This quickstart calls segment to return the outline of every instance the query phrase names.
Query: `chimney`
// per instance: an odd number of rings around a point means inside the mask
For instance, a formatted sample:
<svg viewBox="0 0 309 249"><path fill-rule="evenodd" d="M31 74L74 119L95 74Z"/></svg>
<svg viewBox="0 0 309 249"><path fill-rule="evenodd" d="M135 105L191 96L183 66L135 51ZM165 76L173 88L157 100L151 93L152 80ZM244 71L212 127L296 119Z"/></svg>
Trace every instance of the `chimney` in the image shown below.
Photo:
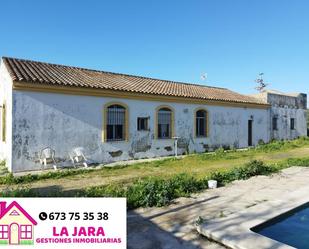
<svg viewBox="0 0 309 249"><path fill-rule="evenodd" d="M0 217L6 208L6 202L2 201L0 203Z"/></svg>

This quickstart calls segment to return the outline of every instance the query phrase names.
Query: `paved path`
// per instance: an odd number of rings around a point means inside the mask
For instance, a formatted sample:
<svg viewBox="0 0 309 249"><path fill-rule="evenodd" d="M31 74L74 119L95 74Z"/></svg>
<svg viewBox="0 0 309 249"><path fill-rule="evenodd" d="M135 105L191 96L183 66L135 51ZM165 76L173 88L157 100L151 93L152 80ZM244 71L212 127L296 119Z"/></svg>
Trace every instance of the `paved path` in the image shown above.
<svg viewBox="0 0 309 249"><path fill-rule="evenodd" d="M309 185L309 168L301 167L293 167L271 176L258 176L245 181L236 181L225 187L212 190L208 190L188 198L178 198L175 203L167 207L138 209L128 213L128 248L133 249L147 249L154 248L158 249L181 248L198 248L217 249L225 247L208 240L197 233L194 224L199 215L205 219L212 219L218 217L224 217L239 211L267 201L281 198L286 194L292 191Z"/></svg>

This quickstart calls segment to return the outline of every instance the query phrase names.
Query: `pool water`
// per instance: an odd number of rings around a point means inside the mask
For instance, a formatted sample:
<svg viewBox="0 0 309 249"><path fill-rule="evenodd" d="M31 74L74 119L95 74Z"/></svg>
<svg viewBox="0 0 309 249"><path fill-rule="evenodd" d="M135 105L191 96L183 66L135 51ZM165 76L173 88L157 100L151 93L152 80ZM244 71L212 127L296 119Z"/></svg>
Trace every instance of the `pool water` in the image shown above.
<svg viewBox="0 0 309 249"><path fill-rule="evenodd" d="M271 220L256 227L251 229L253 231L262 235L299 249L309 249L309 203L301 206L283 215Z"/></svg>

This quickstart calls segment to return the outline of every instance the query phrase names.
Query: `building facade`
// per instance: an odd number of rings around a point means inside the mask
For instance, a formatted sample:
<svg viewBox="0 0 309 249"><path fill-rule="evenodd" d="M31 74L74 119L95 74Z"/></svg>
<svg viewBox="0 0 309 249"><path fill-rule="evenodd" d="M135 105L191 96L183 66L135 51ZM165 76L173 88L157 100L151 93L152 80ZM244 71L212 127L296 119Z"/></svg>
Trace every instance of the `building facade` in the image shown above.
<svg viewBox="0 0 309 249"><path fill-rule="evenodd" d="M42 169L40 161L43 148L52 148L57 166L72 166L69 153L79 147L89 162L102 164L125 160L174 155L176 138L178 154L212 151L220 147L229 148L241 148L257 145L260 141L268 142L272 139L290 139L306 135L305 102L306 96L294 97L294 105L287 110L275 101L290 103L290 97L283 97L280 101L271 95L254 97L242 95L223 88L218 88L125 75L9 58L3 58L0 71L1 95L2 110L1 115L1 132L0 155L4 158L10 171L15 172ZM294 119L293 132L281 124L283 116L287 114ZM277 125L278 130L274 130L274 117L278 118Z"/></svg>
<svg viewBox="0 0 309 249"><path fill-rule="evenodd" d="M287 94L277 91L270 90L266 90L262 92L253 96L271 105L270 112L270 116L271 126L270 135L271 139L279 140L282 139L294 139L301 136L304 136L307 129L306 114L307 116L307 98L306 94L300 93Z"/></svg>

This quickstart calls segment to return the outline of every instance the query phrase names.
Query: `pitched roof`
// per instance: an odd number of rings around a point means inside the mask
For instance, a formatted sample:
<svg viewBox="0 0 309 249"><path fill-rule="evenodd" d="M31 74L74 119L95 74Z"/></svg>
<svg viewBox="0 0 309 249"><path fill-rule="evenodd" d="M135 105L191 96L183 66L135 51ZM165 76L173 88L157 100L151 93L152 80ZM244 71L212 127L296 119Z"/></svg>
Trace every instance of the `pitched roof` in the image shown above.
<svg viewBox="0 0 309 249"><path fill-rule="evenodd" d="M121 91L154 95L168 96L190 98L205 100L222 101L240 103L264 104L252 97L240 94L224 88L212 87L195 84L172 81L151 78L138 76L94 70L69 66L60 65L27 60L3 57L3 60L13 81L22 82L23 84L32 83L44 85L60 86L79 87L94 89L101 89Z"/></svg>
<svg viewBox="0 0 309 249"><path fill-rule="evenodd" d="M37 223L23 208L15 201L14 201L6 208L4 209L6 210L1 210L0 220L7 214L9 210L10 210L14 207L16 207L19 211L23 213L23 214L33 225L37 225Z"/></svg>

